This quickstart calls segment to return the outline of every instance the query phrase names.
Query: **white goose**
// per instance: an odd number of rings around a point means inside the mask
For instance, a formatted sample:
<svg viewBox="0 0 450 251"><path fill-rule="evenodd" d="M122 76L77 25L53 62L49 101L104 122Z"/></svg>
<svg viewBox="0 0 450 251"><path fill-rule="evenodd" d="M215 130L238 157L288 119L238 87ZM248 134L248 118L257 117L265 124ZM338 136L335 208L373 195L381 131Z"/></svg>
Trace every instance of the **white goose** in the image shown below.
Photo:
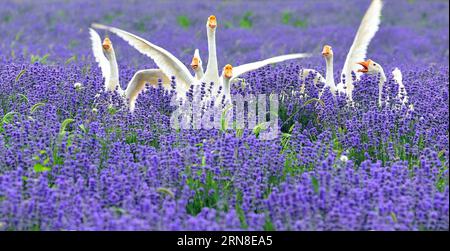
<svg viewBox="0 0 450 251"><path fill-rule="evenodd" d="M192 59L191 66L191 67L194 71L195 75L195 77L197 80L201 80L203 77L204 76L203 65L201 58L200 59L199 49L195 49L194 55Z"/></svg>
<svg viewBox="0 0 450 251"><path fill-rule="evenodd" d="M221 81L220 82L223 87L223 94L228 101L231 97L230 90L230 83L237 78L242 75L248 72L261 68L270 64L273 64L289 60L310 57L312 54L304 53L298 53L296 54L289 54L273 57L263 60L255 62L245 64L234 67L230 64L228 64L224 67Z"/></svg>
<svg viewBox="0 0 450 251"><path fill-rule="evenodd" d="M358 69L358 72L363 73L374 75L379 73L380 77L378 86L379 90L378 95L378 106L381 107L382 105L382 97L383 87L387 80L384 70L381 65L370 59L356 63L363 67L362 69ZM407 105L408 100L408 96L404 85L402 81L402 75L401 71L396 67L392 73L395 82L399 85L398 90L397 98L401 101L403 106Z"/></svg>
<svg viewBox="0 0 450 251"><path fill-rule="evenodd" d="M191 84L198 84L202 82L209 83L211 82L218 83L219 79L216 50L215 41L215 30L217 26L216 16L210 16L207 21L206 25L207 27L208 47L209 51L207 68L203 76L198 80L193 76L191 74L187 68L181 61L166 50L140 37L120 29L96 23L92 24L92 28L104 29L112 32L126 41L141 53L148 56L153 59L156 65L163 71L166 76L175 76L177 85L176 89L179 96L183 96L189 89Z"/></svg>
<svg viewBox="0 0 450 251"><path fill-rule="evenodd" d="M372 0L372 1L363 18L357 32L352 45L347 55L342 71L341 80L339 84L336 87L334 83L333 62L333 52L331 46L325 45L323 49L322 53L326 61L326 78L323 78L316 70L310 69L305 69L300 73L300 77L304 79L309 74L312 72L316 76L314 80L315 84L319 81L324 83L324 87L329 87L333 95L337 91L340 93L346 93L350 101L352 101L352 92L354 88L352 77L352 72L356 73L356 78L359 79L362 73L357 72L356 66L356 62L363 61L366 57L367 49L370 42L378 30L379 28L381 12L383 4L381 0ZM345 81L345 88L344 89L344 83Z"/></svg>
<svg viewBox="0 0 450 251"><path fill-rule="evenodd" d="M189 89L192 84L197 85L204 83L208 84L214 82L215 86L212 91L213 96L217 96L217 91L224 82L224 73L219 77L215 40L215 30L217 26L217 21L215 16L210 16L207 22L208 44L209 51L208 54L208 64L204 75L199 79L194 77L180 60L169 52L162 48L153 44L146 40L138 36L117 28L99 24L92 24L93 28L105 29L115 34L123 39L136 49L143 54L148 56L154 60L156 64L166 76L175 76L177 84L177 92L181 95L185 94ZM312 55L300 53L298 54L290 54L272 58L244 65L235 68L234 78L249 71L257 69L269 64L281 62L286 60L309 57ZM225 92L224 93L228 99L230 95ZM230 88L225 86L224 89Z"/></svg>
<svg viewBox="0 0 450 251"><path fill-rule="evenodd" d="M145 88L145 84L149 83L156 87L160 78L162 81L162 86L166 89L171 89L171 81L160 69L150 69L137 71L128 84L126 90L122 90L119 84L119 75L117 63L113 46L109 38L107 36L102 43L99 34L94 30L90 28L90 36L92 43L92 48L95 59L98 63L101 69L103 77L105 78L105 87L106 91L115 91L117 87L120 95L126 98L130 111L133 112L135 107L135 102L141 91Z"/></svg>
<svg viewBox="0 0 450 251"><path fill-rule="evenodd" d="M402 106L406 106L409 100L409 98L407 93L406 88L403 83L403 80L402 73L399 68L395 68L392 73L395 81L398 85L398 91L397 98L401 101L402 105Z"/></svg>

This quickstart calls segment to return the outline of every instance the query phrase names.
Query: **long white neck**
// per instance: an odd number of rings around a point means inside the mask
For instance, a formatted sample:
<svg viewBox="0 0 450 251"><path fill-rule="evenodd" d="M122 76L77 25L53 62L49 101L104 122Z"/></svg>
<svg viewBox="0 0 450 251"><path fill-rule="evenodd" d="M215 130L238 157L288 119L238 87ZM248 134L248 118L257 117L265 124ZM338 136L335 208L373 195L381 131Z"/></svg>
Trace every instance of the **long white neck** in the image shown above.
<svg viewBox="0 0 450 251"><path fill-rule="evenodd" d="M226 102L227 101L231 101L230 84L230 78L229 78L222 76L223 91L223 95L225 95Z"/></svg>
<svg viewBox="0 0 450 251"><path fill-rule="evenodd" d="M386 76L383 69L381 68L379 72L380 76L379 85L378 102L378 106L381 107L382 103L382 96L383 86L385 83L387 79L386 80Z"/></svg>
<svg viewBox="0 0 450 251"><path fill-rule="evenodd" d="M120 90L121 89L119 83L119 73L117 61L115 55L114 49L112 48L111 47L111 52L107 54L107 57L109 61L110 67L110 74L109 79L105 80L107 81L105 82L107 91L115 91L116 86L118 86Z"/></svg>
<svg viewBox="0 0 450 251"><path fill-rule="evenodd" d="M210 29L208 25L207 27L208 47L208 61L205 74L202 81L209 85L210 82L215 82L215 86L219 80L218 66L216 50L215 31L215 30Z"/></svg>
<svg viewBox="0 0 450 251"><path fill-rule="evenodd" d="M202 62L201 64L200 62L195 72L195 78L198 80L202 79L204 75L204 71L202 66Z"/></svg>
<svg viewBox="0 0 450 251"><path fill-rule="evenodd" d="M330 56L325 58L326 62L326 77L325 75L326 81L325 79L326 84L330 89L330 91L334 94L335 94L336 88L334 80L334 76L333 61L333 55Z"/></svg>

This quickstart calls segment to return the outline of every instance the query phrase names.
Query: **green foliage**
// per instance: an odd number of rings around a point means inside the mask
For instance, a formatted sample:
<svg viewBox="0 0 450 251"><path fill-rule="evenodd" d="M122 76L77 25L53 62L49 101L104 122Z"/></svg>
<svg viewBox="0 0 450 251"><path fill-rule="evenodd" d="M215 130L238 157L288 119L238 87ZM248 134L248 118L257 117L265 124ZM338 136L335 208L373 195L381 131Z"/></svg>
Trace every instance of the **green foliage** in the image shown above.
<svg viewBox="0 0 450 251"><path fill-rule="evenodd" d="M74 55L65 61L65 65L69 64L73 62L76 62L77 60L77 55Z"/></svg>
<svg viewBox="0 0 450 251"><path fill-rule="evenodd" d="M117 113L118 111L119 110L111 105L109 106L108 107L108 113L111 115L113 115Z"/></svg>
<svg viewBox="0 0 450 251"><path fill-rule="evenodd" d="M398 221L396 214L393 212L391 212L391 217L394 222L397 223Z"/></svg>
<svg viewBox="0 0 450 251"><path fill-rule="evenodd" d="M292 13L288 11L286 11L282 13L282 23L285 24L289 24L292 18Z"/></svg>
<svg viewBox="0 0 450 251"><path fill-rule="evenodd" d="M19 114L16 112L13 111L9 112L5 114L0 122L0 133L3 132L4 132L4 125L7 124L11 123L12 120L15 114Z"/></svg>
<svg viewBox="0 0 450 251"><path fill-rule="evenodd" d="M307 19L299 19L295 21L294 21L293 25L295 26L293 27L298 27L303 28L307 27L308 24Z"/></svg>
<svg viewBox="0 0 450 251"><path fill-rule="evenodd" d="M37 62L41 64L46 64L48 63L47 59L48 61L49 54L46 54L43 56L42 57L38 55L33 55L33 53L30 57L30 61L32 65L33 64Z"/></svg>
<svg viewBox="0 0 450 251"><path fill-rule="evenodd" d="M189 28L191 24L191 23L190 19L186 16L185 15L181 15L177 17L177 22L179 26L185 29Z"/></svg>
<svg viewBox="0 0 450 251"><path fill-rule="evenodd" d="M82 124L81 124L78 126L83 133L87 134L88 133L88 129Z"/></svg>
<svg viewBox="0 0 450 251"><path fill-rule="evenodd" d="M32 114L40 107L45 105L45 103L41 102L34 104L30 109L30 113Z"/></svg>
<svg viewBox="0 0 450 251"><path fill-rule="evenodd" d="M170 189L162 187L161 187L157 189L157 192L168 195L173 199L175 199L175 195L174 194Z"/></svg>
<svg viewBox="0 0 450 251"><path fill-rule="evenodd" d="M313 187L314 192L317 193L319 192L319 182L316 177L312 176L311 177L311 183Z"/></svg>
<svg viewBox="0 0 450 251"><path fill-rule="evenodd" d="M75 121L73 120L75 119L73 119L67 118L69 119L65 119L61 124L59 133L60 135L64 135L66 132L67 126Z"/></svg>
<svg viewBox="0 0 450 251"><path fill-rule="evenodd" d="M23 71L22 69L16 77L15 80L16 84L26 72L26 69L23 69Z"/></svg>
<svg viewBox="0 0 450 251"><path fill-rule="evenodd" d="M36 156L33 156L33 160L37 161L33 167L33 170L38 173L41 172L49 171L52 169L48 165L50 161L50 157L49 156L45 150L41 150L38 155L34 155ZM39 155L41 155L45 158L41 159L41 157Z"/></svg>
<svg viewBox="0 0 450 251"><path fill-rule="evenodd" d="M239 26L242 28L248 29L252 28L253 24L251 18L253 15L253 13L249 11L248 10L240 20L239 22Z"/></svg>
<svg viewBox="0 0 450 251"><path fill-rule="evenodd" d="M26 103L30 102L29 101L27 96L23 94L18 94L19 98L20 96L21 101L25 102Z"/></svg>
<svg viewBox="0 0 450 251"><path fill-rule="evenodd" d="M308 23L306 17L298 18L294 19L294 18L293 14L289 11L284 11L282 14L281 21L283 24L288 25L293 25L291 26L302 28L307 27Z"/></svg>

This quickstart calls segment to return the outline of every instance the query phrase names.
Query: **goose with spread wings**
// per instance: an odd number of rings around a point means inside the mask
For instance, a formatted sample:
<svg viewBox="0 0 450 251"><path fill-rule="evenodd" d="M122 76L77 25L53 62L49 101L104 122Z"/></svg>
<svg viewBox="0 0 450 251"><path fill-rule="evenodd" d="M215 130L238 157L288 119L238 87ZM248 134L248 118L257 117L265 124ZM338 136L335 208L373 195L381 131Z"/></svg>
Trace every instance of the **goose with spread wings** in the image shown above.
<svg viewBox="0 0 450 251"><path fill-rule="evenodd" d="M117 89L120 95L124 97L127 101L130 111L133 112L135 107L135 102L139 95L144 89L147 82L154 86L158 85L159 80L161 80L162 86L166 89L171 89L171 81L160 69L151 69L141 70L135 73L125 90L122 89L119 84L119 75L118 66L113 46L111 41L107 36L102 42L99 34L95 30L91 29L90 30L91 45L95 59L101 69L102 75L105 80L105 90L113 92Z"/></svg>
<svg viewBox="0 0 450 251"><path fill-rule="evenodd" d="M357 71L357 62L365 60L368 46L378 30L381 20L380 20L383 4L382 0L372 0L372 1L365 14L363 17L351 47L347 55L342 72L340 84L335 85L333 67L333 51L331 46L327 45L323 46L322 54L326 62L326 75L324 79L316 70L310 69L303 69L299 76L304 79L311 74L315 76L314 80L314 84L320 81L324 84L324 88L328 87L333 94L340 93L345 93L351 102L352 98L352 94L354 87L352 77L352 72L356 74L356 79L360 79L361 73Z"/></svg>

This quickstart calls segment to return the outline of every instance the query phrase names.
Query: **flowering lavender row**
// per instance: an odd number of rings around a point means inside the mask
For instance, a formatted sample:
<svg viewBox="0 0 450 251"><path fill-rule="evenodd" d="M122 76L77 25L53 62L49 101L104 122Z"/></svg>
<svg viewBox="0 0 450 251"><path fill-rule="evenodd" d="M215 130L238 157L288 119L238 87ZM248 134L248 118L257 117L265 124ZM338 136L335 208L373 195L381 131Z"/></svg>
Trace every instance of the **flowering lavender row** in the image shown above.
<svg viewBox="0 0 450 251"><path fill-rule="evenodd" d="M383 89L383 107L377 106L379 76L366 75L354 83L353 106L349 106L345 97L335 97L326 90L319 101L320 86L314 86L311 75L303 82L297 75L305 67L325 72L325 64L319 52L324 44L333 44L337 70L341 67L366 6L359 1L335 1L237 2L191 1L182 5L174 1L91 2L82 0L59 3L52 1L5 1L0 11L0 179L0 230L449 230L449 122L448 1L386 1L380 29L369 47L368 55L383 65L388 77ZM135 113L129 112L121 96L105 91L101 72L93 58L87 29L91 22L102 22L139 34L170 51L188 65L196 47L206 59L207 47L204 21L211 13L218 17L217 43L220 65L245 63L280 54L308 51L318 54L311 58L270 66L245 74L245 81L235 81L231 87L232 94L248 95L276 93L280 98L279 117L280 137L273 140L261 140L257 129L176 130L170 126L170 115L176 108L169 103L176 93L160 88L148 88L137 100ZM118 58L120 77L125 84L138 69L157 67L150 60L139 54L120 39L111 35ZM401 69L409 101L405 104L391 73L395 66Z"/></svg>

